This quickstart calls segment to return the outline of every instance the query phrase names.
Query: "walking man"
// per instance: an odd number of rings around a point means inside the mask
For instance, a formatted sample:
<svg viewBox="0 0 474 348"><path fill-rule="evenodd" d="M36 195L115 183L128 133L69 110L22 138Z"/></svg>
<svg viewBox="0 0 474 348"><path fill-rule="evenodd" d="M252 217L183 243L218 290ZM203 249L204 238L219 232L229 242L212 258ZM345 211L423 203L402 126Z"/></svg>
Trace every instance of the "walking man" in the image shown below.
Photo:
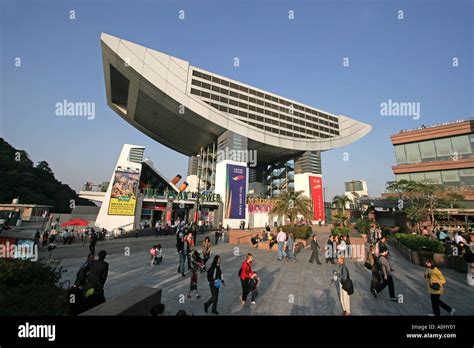
<svg viewBox="0 0 474 348"><path fill-rule="evenodd" d="M280 229L280 230L277 236L278 248L278 260L281 261L283 257L285 257L287 256L285 251L283 250L285 242L286 242L287 238L287 236L285 232Z"/></svg>
<svg viewBox="0 0 474 348"><path fill-rule="evenodd" d="M94 254L95 256L95 247L97 243L97 236L95 232L93 231L91 232L90 241L90 246L89 244L90 253Z"/></svg>
<svg viewBox="0 0 474 348"><path fill-rule="evenodd" d="M319 265L321 265L321 263L319 259L319 251L320 247L317 240L317 236L318 235L314 234L311 241L311 248L312 252L311 256L309 260L310 263L314 263L315 259L317 263Z"/></svg>
<svg viewBox="0 0 474 348"><path fill-rule="evenodd" d="M382 282L377 289L372 289L372 292L375 298L377 294L381 292L388 284L389 290L390 301L399 302L395 296L394 284L393 279L390 272L391 271L390 264L387 258L388 251L386 248L381 254L378 259L379 270L381 274Z"/></svg>
<svg viewBox="0 0 474 348"><path fill-rule="evenodd" d="M446 282L446 280L441 272L434 264L432 260L428 259L425 263L427 270L424 276L427 283L428 288L428 292L431 297L431 302L434 316L440 316L440 307L442 308L453 316L456 310L442 301L440 297L444 292L444 285Z"/></svg>
<svg viewBox="0 0 474 348"><path fill-rule="evenodd" d="M184 275L185 269L186 256L185 249L185 244L181 233L177 233L177 244L176 244L178 255L179 253L179 260L178 273L179 273L184 277L185 277L185 273Z"/></svg>

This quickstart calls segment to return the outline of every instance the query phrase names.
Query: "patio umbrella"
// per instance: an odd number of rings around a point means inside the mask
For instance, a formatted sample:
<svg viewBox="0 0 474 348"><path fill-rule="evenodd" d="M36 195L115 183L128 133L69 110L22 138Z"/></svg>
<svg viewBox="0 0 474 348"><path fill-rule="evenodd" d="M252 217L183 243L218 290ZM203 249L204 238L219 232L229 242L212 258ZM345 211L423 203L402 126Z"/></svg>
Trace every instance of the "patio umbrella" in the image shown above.
<svg viewBox="0 0 474 348"><path fill-rule="evenodd" d="M61 224L61 227L72 226L88 226L89 224L89 222L85 220L77 218L75 218Z"/></svg>

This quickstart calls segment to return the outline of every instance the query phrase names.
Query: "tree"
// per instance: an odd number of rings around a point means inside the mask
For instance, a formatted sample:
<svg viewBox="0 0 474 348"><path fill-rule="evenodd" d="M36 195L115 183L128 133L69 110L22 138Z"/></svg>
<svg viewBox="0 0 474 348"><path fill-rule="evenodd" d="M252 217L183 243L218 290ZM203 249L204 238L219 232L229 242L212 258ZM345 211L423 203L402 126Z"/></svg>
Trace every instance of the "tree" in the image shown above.
<svg viewBox="0 0 474 348"><path fill-rule="evenodd" d="M37 164L36 168L40 170L43 170L51 174L53 174L52 170L51 169L49 166L48 162L44 161L41 161Z"/></svg>
<svg viewBox="0 0 474 348"><path fill-rule="evenodd" d="M333 198L332 202L336 207L337 208L341 210L341 212L336 214L335 214L334 218L335 222L339 223L341 227L342 226L345 226L345 222L348 218L346 215L345 207L347 203L351 202L350 198L346 195L337 195Z"/></svg>
<svg viewBox="0 0 474 348"><path fill-rule="evenodd" d="M302 194L305 191L301 191L291 192L287 191L278 198L276 204L272 208L269 215L272 216L276 216L280 217L285 216L290 220L290 224L294 226L294 220L298 215L302 215L306 220L312 220L313 218L312 202L310 198Z"/></svg>
<svg viewBox="0 0 474 348"><path fill-rule="evenodd" d="M402 210L406 213L408 218L418 227L420 222L428 217L430 218L433 227L436 221L435 214L438 209L448 208L456 202L462 201L465 197L457 193L442 185L434 183L430 181L415 181L402 180L394 182L387 182L387 191L397 193L401 202Z"/></svg>

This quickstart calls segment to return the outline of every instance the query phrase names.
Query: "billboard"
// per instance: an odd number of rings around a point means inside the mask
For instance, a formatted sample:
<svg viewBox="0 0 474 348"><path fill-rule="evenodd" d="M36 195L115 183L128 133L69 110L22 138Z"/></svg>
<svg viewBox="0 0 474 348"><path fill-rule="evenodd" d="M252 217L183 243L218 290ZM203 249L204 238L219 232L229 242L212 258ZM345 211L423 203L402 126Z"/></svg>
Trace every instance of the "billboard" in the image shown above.
<svg viewBox="0 0 474 348"><path fill-rule="evenodd" d="M229 219L245 219L246 197L246 176L247 170L246 166L227 164L226 190L225 205L225 211L224 218Z"/></svg>
<svg viewBox="0 0 474 348"><path fill-rule="evenodd" d="M310 187L311 197L313 204L314 220L321 220L321 221L325 219L324 202L323 191L322 178L317 176L309 176L309 183Z"/></svg>
<svg viewBox="0 0 474 348"><path fill-rule="evenodd" d="M115 171L114 178L108 210L108 215L135 216L135 210L139 180L139 173L134 173L122 171Z"/></svg>

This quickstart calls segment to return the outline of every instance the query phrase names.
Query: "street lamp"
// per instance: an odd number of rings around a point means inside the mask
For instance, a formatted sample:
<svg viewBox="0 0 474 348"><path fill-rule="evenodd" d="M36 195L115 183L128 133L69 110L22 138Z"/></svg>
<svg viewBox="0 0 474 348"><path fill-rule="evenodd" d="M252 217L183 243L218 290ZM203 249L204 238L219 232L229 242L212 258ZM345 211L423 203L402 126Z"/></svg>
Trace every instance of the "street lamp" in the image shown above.
<svg viewBox="0 0 474 348"><path fill-rule="evenodd" d="M200 154L197 154L196 156L198 160L197 177L198 181L197 190L197 194L195 206L195 217L194 219L197 224L198 222L198 221L200 217L200 210L199 206L200 194L200 175L199 166L200 162L202 167L202 161L201 157L202 151L202 146L200 152Z"/></svg>

